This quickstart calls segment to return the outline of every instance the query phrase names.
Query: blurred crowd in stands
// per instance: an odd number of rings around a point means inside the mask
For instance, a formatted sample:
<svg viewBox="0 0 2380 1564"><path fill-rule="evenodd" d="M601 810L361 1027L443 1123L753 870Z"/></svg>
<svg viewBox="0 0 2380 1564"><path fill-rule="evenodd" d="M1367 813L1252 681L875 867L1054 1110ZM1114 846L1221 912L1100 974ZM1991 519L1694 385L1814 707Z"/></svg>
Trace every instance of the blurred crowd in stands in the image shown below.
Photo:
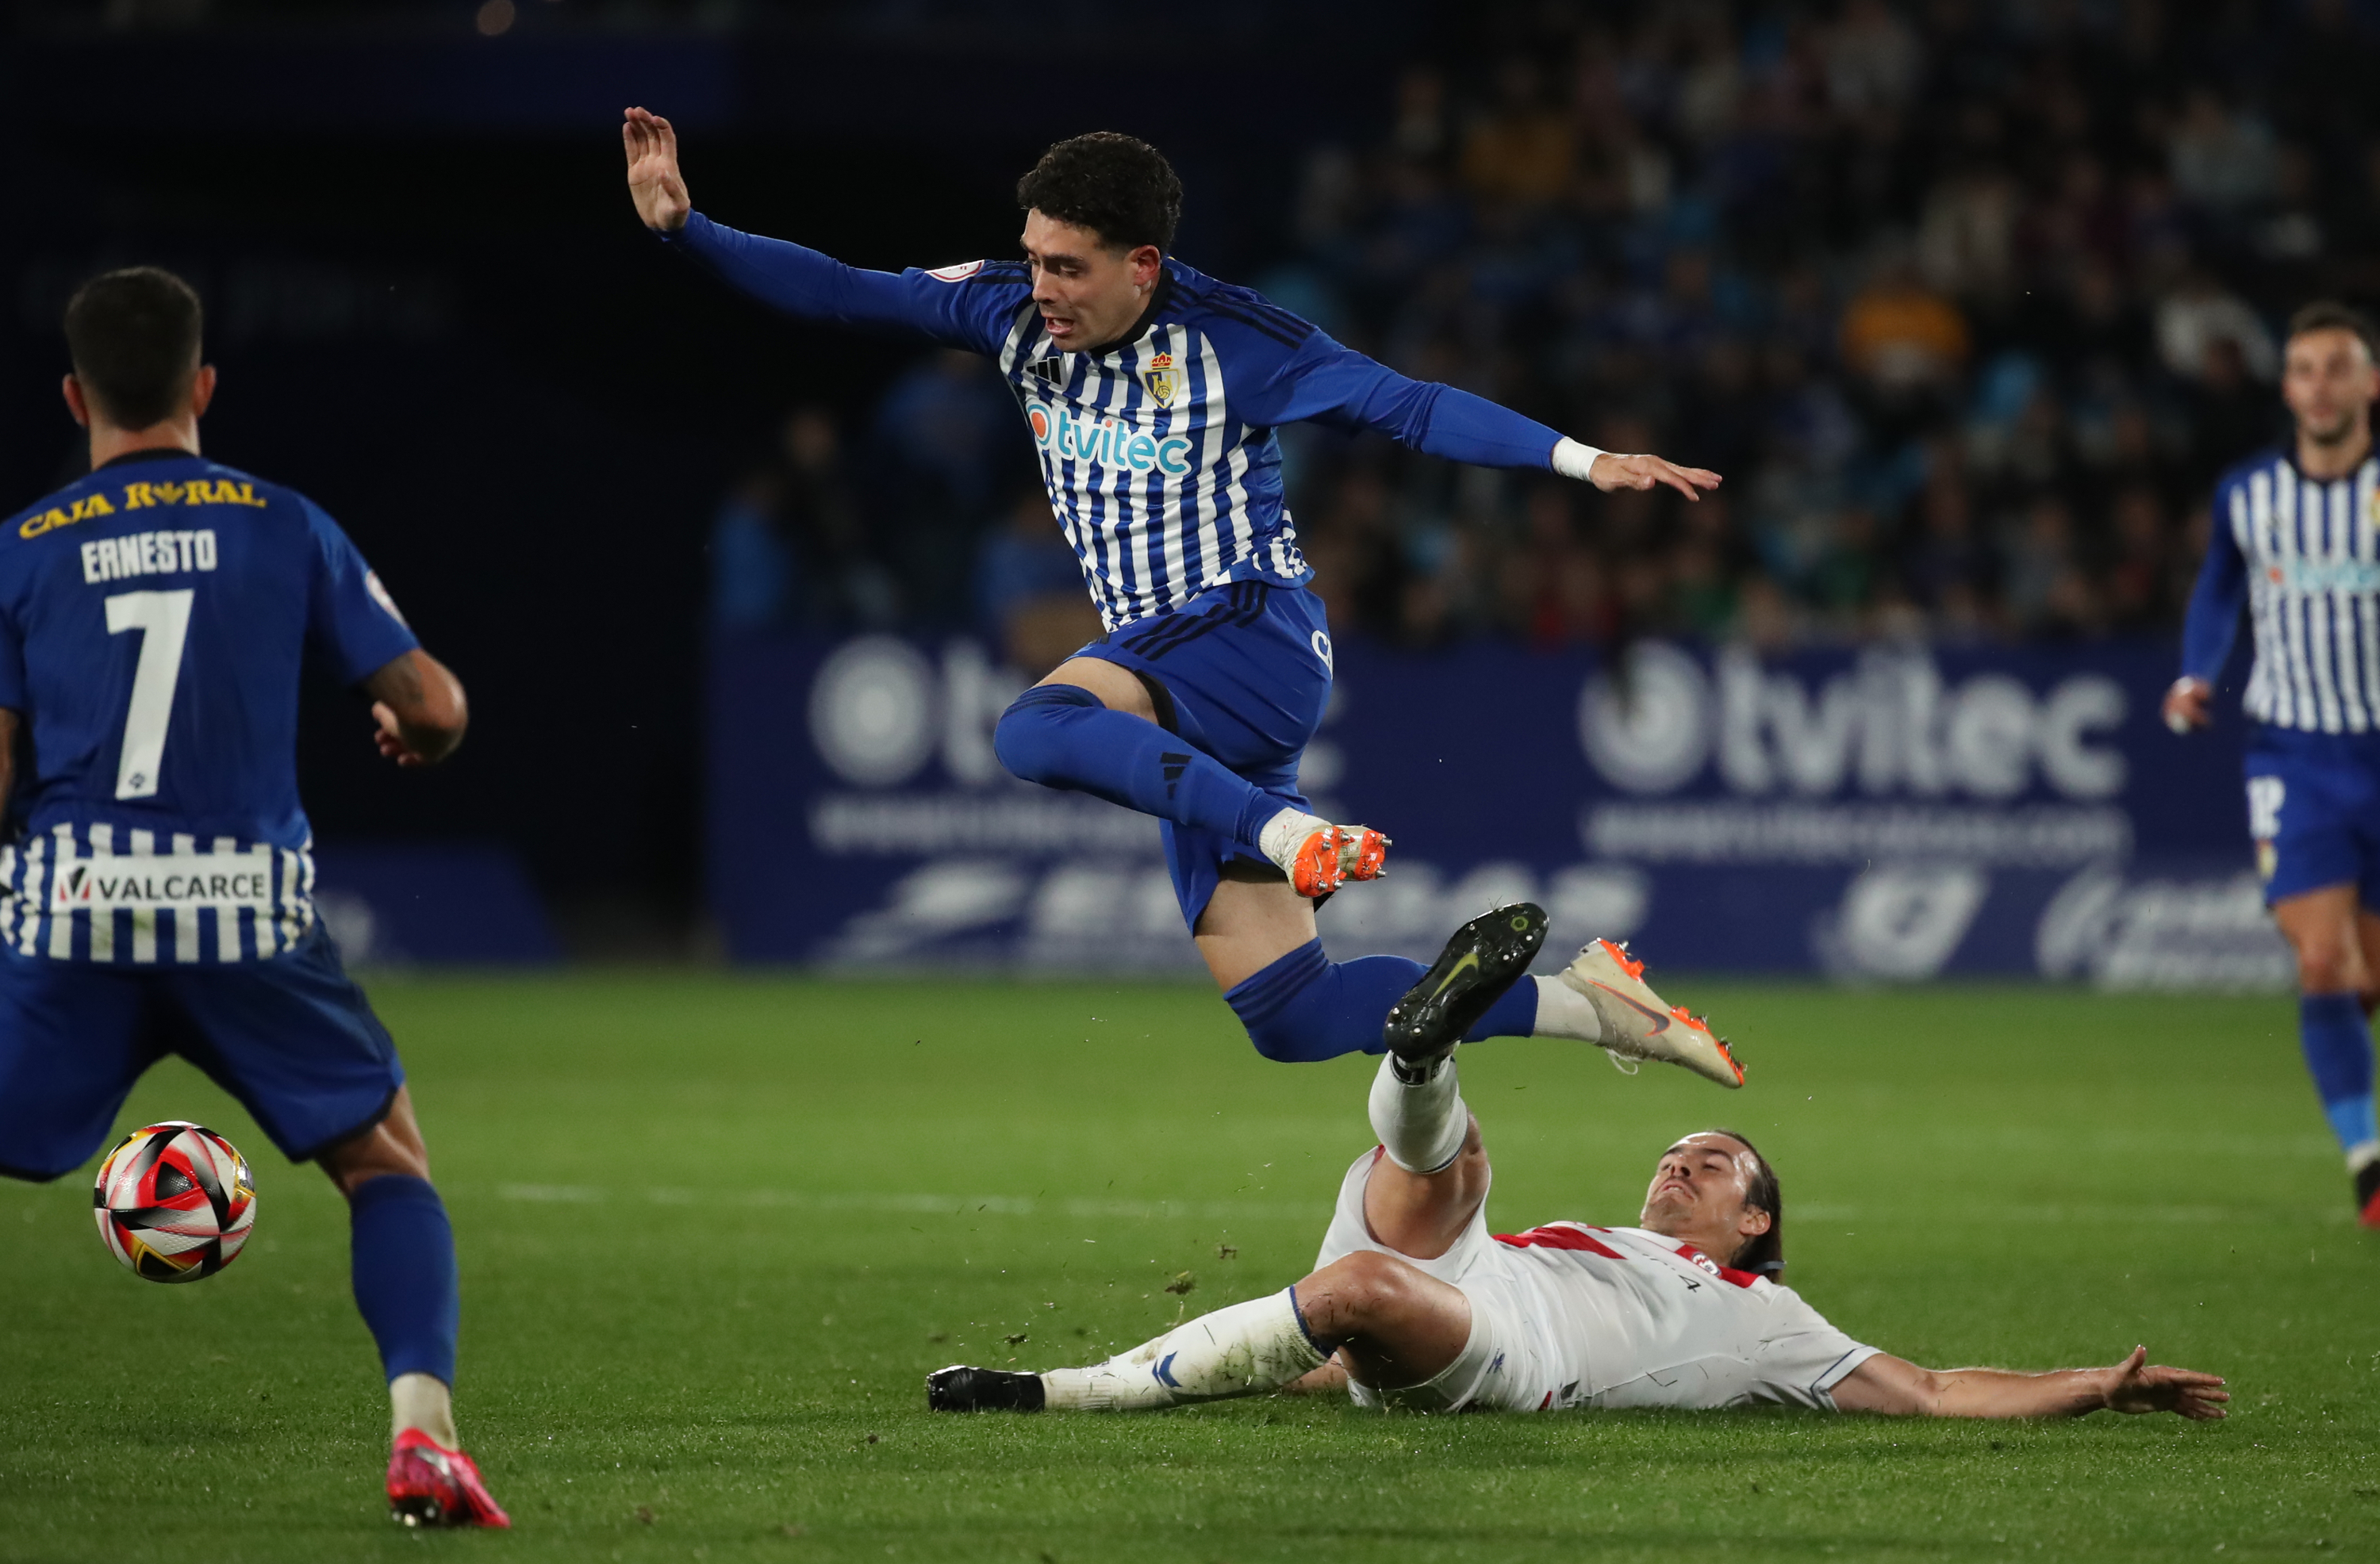
<svg viewBox="0 0 2380 1564"><path fill-rule="evenodd" d="M1241 280L1406 373L1477 391L1609 450L1649 450L1723 472L1725 488L1697 505L1655 495L1606 496L1545 475L1473 470L1308 428L1283 430L1294 515L1335 625L1420 648L1490 635L1547 648L1655 634L1744 638L1763 647L1875 637L2030 640L2174 630L2204 544L2207 491L2220 468L2278 436L2278 321L2311 297L2380 294L2380 30L2350 0L2188 6L2148 0L1577 4L1536 2L1472 6L1462 54L1406 70L1371 139L1311 150L1281 223L1278 262ZM1075 567L1033 484L1013 401L981 364L937 355L894 387L875 426L913 431L897 444L805 409L721 519L721 621L822 627L977 625L1041 667L1087 637Z"/></svg>

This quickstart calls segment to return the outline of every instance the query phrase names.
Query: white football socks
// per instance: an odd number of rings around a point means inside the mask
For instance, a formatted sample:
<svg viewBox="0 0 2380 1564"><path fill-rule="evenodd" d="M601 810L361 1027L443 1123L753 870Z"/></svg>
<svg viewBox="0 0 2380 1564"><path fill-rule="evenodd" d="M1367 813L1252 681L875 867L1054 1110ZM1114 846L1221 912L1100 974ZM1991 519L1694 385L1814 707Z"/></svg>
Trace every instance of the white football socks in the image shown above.
<svg viewBox="0 0 2380 1564"><path fill-rule="evenodd" d="M1332 822L1297 809L1285 807L1272 817L1260 830L1258 846L1268 858L1286 873L1294 873L1294 860L1298 848L1312 832L1330 828Z"/></svg>
<svg viewBox="0 0 2380 1564"><path fill-rule="evenodd" d="M2367 1141L2349 1149L2345 1157L2350 1176L2360 1174L2365 1167L2374 1162L2380 1162L2380 1141Z"/></svg>
<svg viewBox="0 0 2380 1564"><path fill-rule="evenodd" d="M1418 1081L1409 1081L1401 1062L1392 1054L1383 1058L1369 1096L1369 1120L1390 1159L1407 1171L1424 1174L1438 1172L1451 1164L1462 1152L1471 1118L1459 1092L1456 1065L1451 1056L1439 1061Z"/></svg>
<svg viewBox="0 0 2380 1564"><path fill-rule="evenodd" d="M392 1407L392 1438L410 1428L419 1430L443 1448L449 1449L460 1449L453 1413L451 1388L443 1381L428 1373L413 1372L398 1376L388 1383Z"/></svg>
<svg viewBox="0 0 2380 1564"><path fill-rule="evenodd" d="M1557 976L1536 976L1538 1001L1533 1036L1563 1037L1591 1043L1600 1043L1603 1034L1601 1020L1591 1000Z"/></svg>
<svg viewBox="0 0 2380 1564"><path fill-rule="evenodd" d="M1054 1411L1148 1410L1266 1392L1291 1383L1326 1363L1328 1355L1313 1342L1298 1315L1291 1289L1237 1304L1198 1317L1123 1354L1093 1365L1041 1373L1047 1410Z"/></svg>

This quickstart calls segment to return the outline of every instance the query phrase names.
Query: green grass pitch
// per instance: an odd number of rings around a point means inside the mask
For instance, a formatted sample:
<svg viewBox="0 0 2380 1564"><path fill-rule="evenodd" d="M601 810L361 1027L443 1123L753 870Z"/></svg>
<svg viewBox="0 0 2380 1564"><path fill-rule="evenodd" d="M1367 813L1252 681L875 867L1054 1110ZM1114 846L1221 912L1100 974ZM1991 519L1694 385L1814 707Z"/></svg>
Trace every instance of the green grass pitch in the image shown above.
<svg viewBox="0 0 2380 1564"><path fill-rule="evenodd" d="M1158 985L863 983L636 975L382 980L373 994L404 1049L464 1267L461 1427L517 1528L511 1534L408 1535L383 1515L384 1397L347 1290L344 1210L318 1171L283 1164L246 1116L179 1062L152 1073L122 1121L195 1117L226 1133L258 1161L258 1236L233 1269L193 1287L142 1284L107 1258L88 1216L87 1170L43 1188L0 1184L0 1559L79 1560L335 1558L1113 1560L1672 1558L1715 1543L1753 1556L2144 1558L2380 1553L2380 1242L2351 1225L2342 1174L2302 1075L2286 1000L2107 999L2070 991L1979 988L1876 992L1672 983L1741 1041L1753 1084L1738 1096L1659 1068L1624 1080L1595 1051L1533 1040L1466 1049L1464 1085L1498 1159L1493 1224L1633 1218L1653 1156L1678 1132L1725 1121L1757 1136L1783 1175L1793 1283L1846 1330L1922 1362L2042 1367L2112 1362L2131 1347L2230 1376L2237 1414L2220 1426L2104 1414L2076 1424L1939 1425L1779 1412L1417 1419L1286 1398L1135 1418L932 1418L922 1410L922 1375L948 1361L1075 1363L1305 1272L1343 1165L1367 1145L1365 1061L1288 1068L1257 1060L1211 991Z"/></svg>

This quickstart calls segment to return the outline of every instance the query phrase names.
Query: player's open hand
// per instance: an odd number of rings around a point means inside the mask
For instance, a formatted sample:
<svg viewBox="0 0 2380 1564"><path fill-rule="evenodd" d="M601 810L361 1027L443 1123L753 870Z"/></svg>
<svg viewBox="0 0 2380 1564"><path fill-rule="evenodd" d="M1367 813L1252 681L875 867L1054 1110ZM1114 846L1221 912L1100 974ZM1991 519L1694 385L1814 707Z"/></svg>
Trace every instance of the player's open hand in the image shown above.
<svg viewBox="0 0 2380 1564"><path fill-rule="evenodd" d="M684 226L693 208L680 170L674 131L667 120L638 106L625 110L623 135L628 185L639 216L648 227L659 232L674 232Z"/></svg>
<svg viewBox="0 0 2380 1564"><path fill-rule="evenodd" d="M1716 489L1722 481L1720 474L1706 469L1681 467L1653 455L1619 455L1606 452L1597 455L1589 472L1589 480L1605 493L1624 490L1645 491L1661 484L1672 488L1691 501L1699 501L1702 491Z"/></svg>
<svg viewBox="0 0 2380 1564"><path fill-rule="evenodd" d="M2209 726L2212 721L2210 706L2213 691L2207 682L2185 675L2177 680L2166 694L2162 705L2163 719L2169 730L2181 735Z"/></svg>
<svg viewBox="0 0 2380 1564"><path fill-rule="evenodd" d="M2227 1415L2222 1404L2230 1399L2220 1376L2170 1366L2147 1364L2145 1346L2137 1346L2124 1361L2107 1372L2111 1376L2102 1397L2108 1409L2130 1414L2168 1411L2194 1421L2218 1421Z"/></svg>

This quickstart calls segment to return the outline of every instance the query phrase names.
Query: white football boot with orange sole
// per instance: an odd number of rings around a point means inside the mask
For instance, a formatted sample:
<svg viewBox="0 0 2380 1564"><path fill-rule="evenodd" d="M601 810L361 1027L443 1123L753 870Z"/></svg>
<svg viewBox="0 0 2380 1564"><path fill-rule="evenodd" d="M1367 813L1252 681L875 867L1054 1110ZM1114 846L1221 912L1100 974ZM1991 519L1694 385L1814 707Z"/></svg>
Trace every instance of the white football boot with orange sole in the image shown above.
<svg viewBox="0 0 2380 1564"><path fill-rule="evenodd" d="M1624 945L1599 939L1588 944L1559 977L1562 983L1589 1000L1601 1023L1601 1036L1597 1042L1624 1070L1634 1061L1654 1060L1677 1064L1730 1089L1742 1086L1744 1073L1724 1041L1682 1006L1670 1006L1643 980L1644 964L1630 957Z"/></svg>
<svg viewBox="0 0 2380 1564"><path fill-rule="evenodd" d="M1338 826L1314 817L1285 811L1267 829L1264 847L1288 877L1297 895L1311 898L1332 894L1347 882L1375 879L1385 874L1385 857L1390 840L1378 831L1364 826Z"/></svg>

